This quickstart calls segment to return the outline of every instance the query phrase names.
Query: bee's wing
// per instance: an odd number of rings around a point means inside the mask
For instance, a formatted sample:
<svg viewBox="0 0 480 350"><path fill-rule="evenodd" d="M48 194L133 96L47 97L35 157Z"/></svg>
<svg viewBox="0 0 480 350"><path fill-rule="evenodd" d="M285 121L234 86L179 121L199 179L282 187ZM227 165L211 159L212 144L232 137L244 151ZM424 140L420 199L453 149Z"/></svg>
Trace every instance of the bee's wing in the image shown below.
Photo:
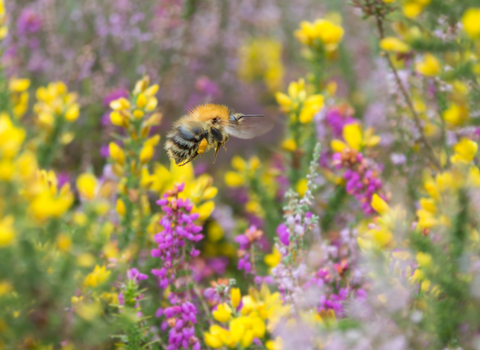
<svg viewBox="0 0 480 350"><path fill-rule="evenodd" d="M274 125L274 121L270 118L265 117L262 115L241 115L235 120L228 123L225 127L226 132L232 136L243 139L250 139L261 135L268 132L272 129Z"/></svg>

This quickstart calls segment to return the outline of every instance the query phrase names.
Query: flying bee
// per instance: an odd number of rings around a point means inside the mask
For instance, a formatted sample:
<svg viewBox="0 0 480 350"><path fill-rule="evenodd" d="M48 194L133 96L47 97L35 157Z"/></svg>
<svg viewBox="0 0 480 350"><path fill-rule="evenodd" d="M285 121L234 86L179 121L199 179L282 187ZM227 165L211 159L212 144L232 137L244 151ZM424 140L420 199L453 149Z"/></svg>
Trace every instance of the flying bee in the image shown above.
<svg viewBox="0 0 480 350"><path fill-rule="evenodd" d="M257 114L253 115L249 115L240 113L235 113L225 106L212 104L204 104L196 107L186 115L182 116L173 126L173 130L168 133L165 148L170 159L173 159L177 165L182 166L188 163L211 148L215 148L214 162L221 146L226 150L225 144L231 136L243 139L250 139L268 132L273 127L273 123L262 115Z"/></svg>

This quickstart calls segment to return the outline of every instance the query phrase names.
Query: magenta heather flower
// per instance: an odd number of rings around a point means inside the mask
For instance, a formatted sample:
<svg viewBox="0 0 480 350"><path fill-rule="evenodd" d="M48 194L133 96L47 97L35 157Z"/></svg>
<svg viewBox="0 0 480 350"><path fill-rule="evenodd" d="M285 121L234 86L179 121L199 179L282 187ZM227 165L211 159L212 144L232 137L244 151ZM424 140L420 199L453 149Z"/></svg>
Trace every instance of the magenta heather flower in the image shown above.
<svg viewBox="0 0 480 350"><path fill-rule="evenodd" d="M42 20L39 14L29 8L24 8L18 19L17 23L18 35L22 36L36 33L40 31L42 26Z"/></svg>
<svg viewBox="0 0 480 350"><path fill-rule="evenodd" d="M280 242L284 245L288 247L290 243L289 238L289 231L287 226L283 223L282 222L277 228L276 232L279 237Z"/></svg>
<svg viewBox="0 0 480 350"><path fill-rule="evenodd" d="M169 346L165 349L170 350L184 349L201 350L201 345L199 340L195 335L195 330L194 326L197 322L196 313L197 315L197 310L194 304L188 301L179 300L175 294L171 293L169 297L169 301L172 306L164 309L163 314L167 319L167 323L170 328L169 333Z"/></svg>
<svg viewBox="0 0 480 350"><path fill-rule="evenodd" d="M182 192L184 188L184 184L176 185L172 191L167 191L161 200L156 203L161 206L166 215L161 219L160 223L165 229L154 236L154 240L158 244L157 248L151 251L152 257L160 258L164 266L160 269L153 269L151 273L159 278L159 283L161 288L165 288L174 281L175 277L174 271L186 264L184 253L189 248L189 255L195 257L199 255L199 251L192 246L187 247L187 243L195 243L201 240L204 236L200 234L202 227L194 224L194 222L200 215L191 213L193 206L188 199L184 200L178 197L178 193Z"/></svg>
<svg viewBox="0 0 480 350"><path fill-rule="evenodd" d="M326 120L328 124L332 129L333 133L335 137L341 137L342 135L343 129L345 125L350 124L355 122L355 119L349 115L350 110L346 107L336 106L329 109L326 114Z"/></svg>
<svg viewBox="0 0 480 350"><path fill-rule="evenodd" d="M145 274L143 274L139 272L136 268L132 268L127 271L127 278L131 280L138 281L145 280L149 277Z"/></svg>
<svg viewBox="0 0 480 350"><path fill-rule="evenodd" d="M150 252L152 257L161 258L162 266L158 269L152 269L152 274L158 278L160 287L165 289L170 285L173 291L168 298L170 306L162 310L157 310L156 317L165 316L166 320L162 325L162 331L170 327L167 350L187 349L200 350L201 346L199 340L195 335L196 314L197 310L190 297L188 279L192 278L190 274L189 257L198 257L199 251L193 247L193 244L201 240L204 236L200 233L203 228L193 223L200 215L191 213L193 206L188 199L179 198L178 194L182 192L185 186L184 184L175 184L173 190L167 191L158 202L165 214L160 223L165 229L153 237L158 246ZM178 274L181 269L186 272L180 279Z"/></svg>
<svg viewBox="0 0 480 350"><path fill-rule="evenodd" d="M345 186L347 193L355 197L361 204L363 211L367 214L373 214L374 210L371 206L371 202L373 194L379 192L382 187L382 183L378 175L380 170L377 164L370 159L365 158L362 153L360 153L352 149L346 148L340 153L336 152L333 156L333 164L339 169L346 169L342 177L347 181Z"/></svg>

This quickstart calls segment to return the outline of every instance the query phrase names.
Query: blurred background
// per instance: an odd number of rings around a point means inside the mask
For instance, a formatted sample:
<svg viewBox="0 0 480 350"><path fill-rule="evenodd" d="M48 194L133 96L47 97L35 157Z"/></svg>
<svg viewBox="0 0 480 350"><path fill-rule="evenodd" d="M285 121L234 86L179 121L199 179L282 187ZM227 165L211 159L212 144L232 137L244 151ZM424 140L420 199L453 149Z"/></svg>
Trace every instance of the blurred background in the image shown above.
<svg viewBox="0 0 480 350"><path fill-rule="evenodd" d="M381 77L375 77L376 63L371 60L368 36L368 24L360 20L361 14L345 1L327 0L321 1L251 0L233 1L197 0L158 0L144 1L122 0L38 0L34 1L16 0L6 2L9 19L9 34L5 42L4 64L8 76L29 78L35 88L57 80L63 81L80 96L81 116L77 122L76 139L66 147L65 156L58 158L56 166L70 172L78 172L93 164L97 174L101 172L107 150L110 128L108 103L125 94L138 78L146 74L161 87L157 95L163 120L158 131L163 137L173 121L198 104L209 102L225 104L237 111L248 113L263 113L276 119L277 125L272 132L251 142L232 140L228 144L237 154L248 156L259 152L258 142L266 148L281 137L284 123L275 101L275 92L285 90L289 82L309 71L304 55L308 55L293 34L302 20L311 21L324 16L345 27L345 34L336 58L329 63L328 79L337 83L337 97L350 97L358 118L362 118L368 101L376 101L370 112L378 116L378 103L381 98L376 92L382 90ZM204 168L212 164L211 155L207 155L196 163ZM220 153L217 163L227 162L235 153ZM166 160L162 139L156 153L160 160Z"/></svg>

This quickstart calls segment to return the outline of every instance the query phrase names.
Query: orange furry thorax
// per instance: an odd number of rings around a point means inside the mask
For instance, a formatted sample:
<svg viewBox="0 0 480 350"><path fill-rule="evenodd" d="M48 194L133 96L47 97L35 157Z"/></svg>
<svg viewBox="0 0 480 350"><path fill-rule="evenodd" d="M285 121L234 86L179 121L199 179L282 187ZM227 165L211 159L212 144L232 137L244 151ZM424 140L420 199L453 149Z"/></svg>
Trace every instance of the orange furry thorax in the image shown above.
<svg viewBox="0 0 480 350"><path fill-rule="evenodd" d="M198 121L208 121L217 117L224 120L228 120L229 116L229 110L227 106L212 104L206 104L198 106L190 111L188 115L192 118Z"/></svg>

